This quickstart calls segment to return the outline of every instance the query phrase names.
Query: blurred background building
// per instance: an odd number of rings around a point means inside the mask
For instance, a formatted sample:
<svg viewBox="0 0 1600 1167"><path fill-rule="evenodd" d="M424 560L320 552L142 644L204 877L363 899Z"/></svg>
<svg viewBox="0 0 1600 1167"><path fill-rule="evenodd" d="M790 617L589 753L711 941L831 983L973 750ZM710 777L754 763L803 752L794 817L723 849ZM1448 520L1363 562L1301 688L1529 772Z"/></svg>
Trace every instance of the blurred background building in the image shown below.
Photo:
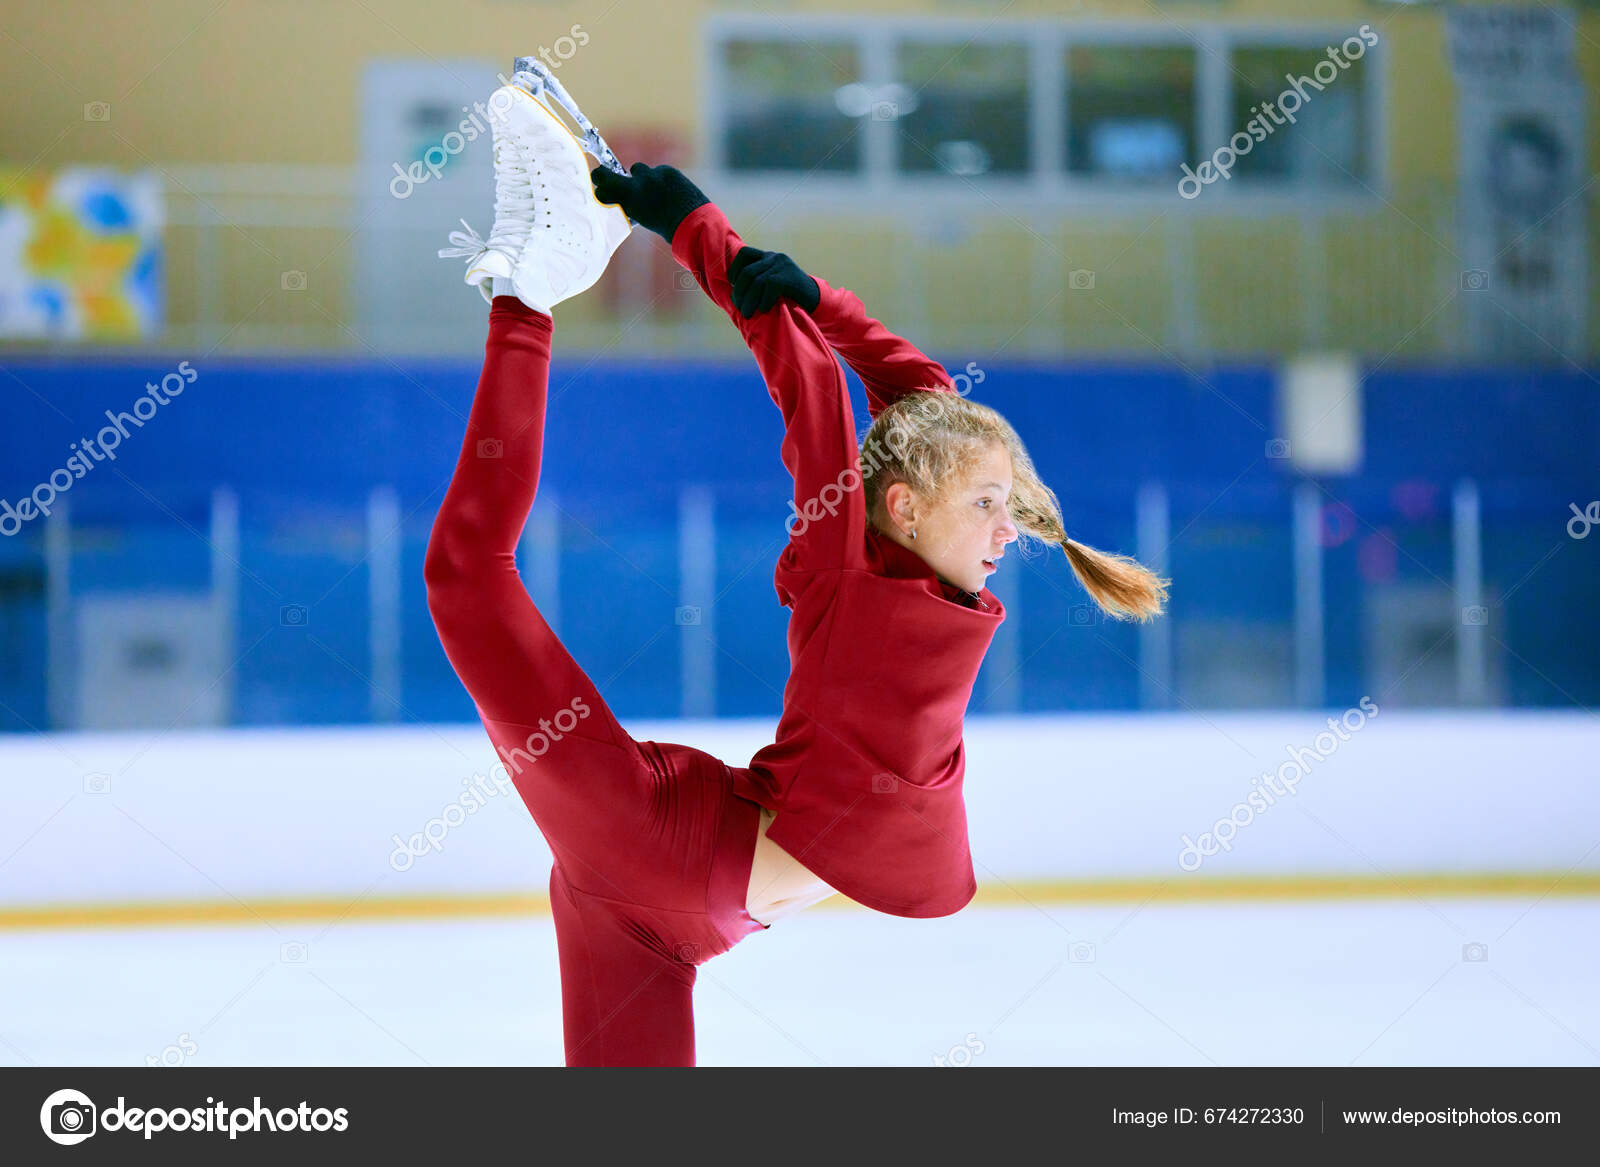
<svg viewBox="0 0 1600 1167"><path fill-rule="evenodd" d="M1366 693L1395 706L1591 706L1600 699L1596 625L1600 417L1593 366L1594 103L1600 24L1590 5L1528 9L1332 0L1312 7L1272 0L814 4L302 4L159 2L111 16L69 2L8 13L0 159L0 368L0 729L468 720L474 716L427 619L420 563L459 446L484 338L484 304L435 253L460 216L487 233L493 191L484 101L516 53L542 55L622 157L684 166L754 245L786 251L932 354L1017 425L1080 541L1134 555L1173 579L1171 615L1144 628L1103 621L1057 553L1009 557L991 584L1011 611L974 694L973 712L1348 707ZM546 476L526 537L524 579L622 716L775 716L788 663L771 574L788 513L778 417L736 333L646 232L634 234L594 292L560 307ZM72 463L111 424L116 456Z"/></svg>

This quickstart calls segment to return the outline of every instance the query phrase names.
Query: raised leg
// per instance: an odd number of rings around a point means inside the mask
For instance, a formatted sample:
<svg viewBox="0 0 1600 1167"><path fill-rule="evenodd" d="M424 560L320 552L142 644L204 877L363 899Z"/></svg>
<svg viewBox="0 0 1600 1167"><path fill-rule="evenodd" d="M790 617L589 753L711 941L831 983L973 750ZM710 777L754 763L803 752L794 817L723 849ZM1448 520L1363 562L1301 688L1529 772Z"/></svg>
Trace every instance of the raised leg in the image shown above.
<svg viewBox="0 0 1600 1167"><path fill-rule="evenodd" d="M515 564L515 549L536 495L540 475L552 333L551 317L501 295L490 312L485 359L455 473L433 527L425 561L428 606L448 659L470 694L507 772L554 850L572 865L582 887L605 888L604 873L595 872L598 822L607 821L615 838L636 826L649 811L649 769L636 743L618 722L590 678L562 644L529 597Z"/></svg>

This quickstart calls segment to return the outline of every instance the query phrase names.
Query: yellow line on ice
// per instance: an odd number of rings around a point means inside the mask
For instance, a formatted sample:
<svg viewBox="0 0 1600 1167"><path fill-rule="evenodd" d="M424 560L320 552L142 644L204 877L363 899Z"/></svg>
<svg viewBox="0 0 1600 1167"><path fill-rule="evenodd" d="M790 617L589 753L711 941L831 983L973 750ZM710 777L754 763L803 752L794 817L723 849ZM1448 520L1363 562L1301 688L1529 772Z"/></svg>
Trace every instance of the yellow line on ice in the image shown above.
<svg viewBox="0 0 1600 1167"><path fill-rule="evenodd" d="M1005 907L1115 904L1295 901L1372 899L1600 897L1600 870L1575 872L1411 873L1382 876L1319 875L1228 878L1173 876L1166 879L1015 881L981 884L972 906ZM0 931L65 929L233 926L250 923L411 921L478 918L548 916L550 907L545 893L518 893L361 898L329 896L222 900L117 902L0 907ZM809 910L857 908L856 904L838 895Z"/></svg>

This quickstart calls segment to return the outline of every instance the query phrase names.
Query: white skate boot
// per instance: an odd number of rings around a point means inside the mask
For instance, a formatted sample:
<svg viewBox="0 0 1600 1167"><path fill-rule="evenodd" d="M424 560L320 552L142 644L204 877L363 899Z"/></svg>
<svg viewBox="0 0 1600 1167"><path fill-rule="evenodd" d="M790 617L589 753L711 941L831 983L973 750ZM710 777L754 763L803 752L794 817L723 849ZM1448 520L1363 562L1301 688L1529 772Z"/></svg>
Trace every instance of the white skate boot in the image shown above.
<svg viewBox="0 0 1600 1167"><path fill-rule="evenodd" d="M595 197L584 147L542 98L550 92L537 70L517 72L514 85L502 86L489 98L495 168L495 223L486 242L462 219L466 232L450 232L449 241L456 246L438 250L441 258L466 257L465 283L476 287L491 304L496 288L513 291L527 306L547 313L557 304L588 289L600 278L612 255L631 230L631 224L618 207L600 203ZM597 133L580 120L588 137L604 154L596 159L621 169Z"/></svg>

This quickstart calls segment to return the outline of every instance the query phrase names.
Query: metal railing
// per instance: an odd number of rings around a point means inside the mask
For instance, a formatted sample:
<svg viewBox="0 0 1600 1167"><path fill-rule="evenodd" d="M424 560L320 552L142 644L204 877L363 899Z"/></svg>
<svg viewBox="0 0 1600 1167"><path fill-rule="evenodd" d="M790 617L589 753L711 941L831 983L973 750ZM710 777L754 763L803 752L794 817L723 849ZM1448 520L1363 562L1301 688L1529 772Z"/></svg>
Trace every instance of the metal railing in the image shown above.
<svg viewBox="0 0 1600 1167"><path fill-rule="evenodd" d="M1585 646L1558 634L1582 616L1548 596L1584 596L1583 562L1553 555L1572 540L1549 500L1463 478L1437 512L1407 517L1372 483L1358 501L1363 520L1309 480L1234 491L1219 499L1152 480L1130 497L1090 496L1075 508L1096 541L1127 548L1174 583L1170 611L1145 625L1109 621L1077 584L1059 555L1012 557L989 585L1008 610L972 696L975 714L1087 709L1324 708L1367 694L1386 706L1488 706L1593 702L1594 676ZM0 622L17 645L38 644L10 661L15 686L0 685L5 727L17 730L218 724L471 720L471 707L438 646L427 611L422 566L432 508L381 486L360 497L326 500L220 489L139 518L64 508L8 546L0 583ZM783 611L773 601L770 570L783 541L779 512L758 523L740 491L688 483L670 509L628 522L629 556L619 560L606 539L604 513L629 513L625 498L569 499L541 492L521 544L524 585L621 714L652 717L776 716L786 673Z"/></svg>
<svg viewBox="0 0 1600 1167"><path fill-rule="evenodd" d="M1061 359L1120 354L1187 363L1325 349L1353 350L1374 360L1470 358L1466 297L1482 293L1464 285L1450 185L1368 195L1297 200L1290 196L1230 197L1201 208L1168 191L1064 205L1030 203L1025 190L999 196L968 191L843 193L795 184L772 187L726 175L703 179L747 241L793 254L808 268L860 294L871 312L930 351ZM457 174L418 190L399 217L381 177L342 166L208 165L161 168L168 204L166 330L143 346L192 352L289 350L376 353L473 353L483 342L483 304L434 253L460 215L489 225L489 191ZM640 230L625 243L596 291L561 306L562 343L579 349L689 355L738 352L739 340L655 238ZM1586 353L1544 353L1545 361L1583 364Z"/></svg>

